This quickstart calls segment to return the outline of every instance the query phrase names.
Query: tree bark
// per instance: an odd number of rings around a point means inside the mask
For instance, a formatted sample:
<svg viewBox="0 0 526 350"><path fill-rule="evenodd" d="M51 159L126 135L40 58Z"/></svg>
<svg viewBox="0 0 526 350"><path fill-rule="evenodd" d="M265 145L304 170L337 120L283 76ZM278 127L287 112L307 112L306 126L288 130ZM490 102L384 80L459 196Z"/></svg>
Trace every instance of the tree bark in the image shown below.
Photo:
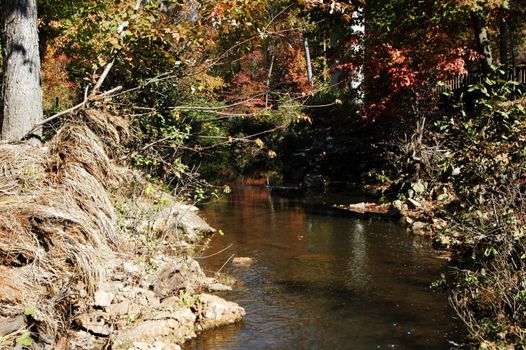
<svg viewBox="0 0 526 350"><path fill-rule="evenodd" d="M490 43L485 25L485 22L481 15L473 11L471 12L471 16L475 37L479 54L481 54L482 58L481 61L482 67L485 72L489 72L493 62L492 52Z"/></svg>
<svg viewBox="0 0 526 350"><path fill-rule="evenodd" d="M3 69L1 98L2 102L1 121L1 139L9 141L18 141L30 131L34 125L39 123L43 119L42 100L42 92L40 74L41 67L38 43L37 20L37 7L36 0L2 0L1 26L2 30L2 47ZM41 134L41 129L33 136L38 138Z"/></svg>

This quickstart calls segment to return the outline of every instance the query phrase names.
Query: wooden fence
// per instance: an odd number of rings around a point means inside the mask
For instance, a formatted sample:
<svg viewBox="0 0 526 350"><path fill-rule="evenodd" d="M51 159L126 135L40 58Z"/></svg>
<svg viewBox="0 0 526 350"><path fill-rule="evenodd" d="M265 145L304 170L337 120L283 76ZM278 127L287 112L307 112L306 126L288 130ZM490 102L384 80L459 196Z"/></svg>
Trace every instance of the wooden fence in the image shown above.
<svg viewBox="0 0 526 350"><path fill-rule="evenodd" d="M483 75L479 73L468 73L466 74L461 74L455 77L442 82L437 88L438 92L443 92L454 91L472 84L480 83L482 81ZM508 80L513 80L526 85L526 65L522 65L520 66L516 66L507 70L505 78Z"/></svg>

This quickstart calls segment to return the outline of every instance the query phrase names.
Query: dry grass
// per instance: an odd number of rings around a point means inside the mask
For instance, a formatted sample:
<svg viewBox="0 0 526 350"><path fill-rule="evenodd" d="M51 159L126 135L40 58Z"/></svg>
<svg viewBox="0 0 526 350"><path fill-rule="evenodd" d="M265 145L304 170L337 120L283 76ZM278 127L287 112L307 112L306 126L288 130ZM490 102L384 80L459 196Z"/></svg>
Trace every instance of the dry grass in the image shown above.
<svg viewBox="0 0 526 350"><path fill-rule="evenodd" d="M37 148L22 144L0 144L0 316L11 316L19 315L29 308L34 308L28 325L43 343L54 343L58 335L68 327L68 318L83 308L81 300L85 303L85 292L92 293L116 259L114 253L121 245L113 206L107 191L119 185L119 179L108 154L114 155L120 147L121 135L125 135L126 125L123 121L102 111L82 111L76 121L67 123L46 147Z"/></svg>

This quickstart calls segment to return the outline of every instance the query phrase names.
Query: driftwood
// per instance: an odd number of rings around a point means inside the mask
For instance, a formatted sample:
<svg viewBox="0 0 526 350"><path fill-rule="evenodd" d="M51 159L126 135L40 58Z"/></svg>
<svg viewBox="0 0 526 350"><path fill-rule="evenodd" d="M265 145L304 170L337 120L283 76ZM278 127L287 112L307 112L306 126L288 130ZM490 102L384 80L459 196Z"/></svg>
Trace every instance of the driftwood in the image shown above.
<svg viewBox="0 0 526 350"><path fill-rule="evenodd" d="M361 218L379 217L380 218L401 218L401 212L390 203L382 204L373 203L369 203L361 202L363 203L358 203L346 205L333 205L333 208L345 211L351 215Z"/></svg>

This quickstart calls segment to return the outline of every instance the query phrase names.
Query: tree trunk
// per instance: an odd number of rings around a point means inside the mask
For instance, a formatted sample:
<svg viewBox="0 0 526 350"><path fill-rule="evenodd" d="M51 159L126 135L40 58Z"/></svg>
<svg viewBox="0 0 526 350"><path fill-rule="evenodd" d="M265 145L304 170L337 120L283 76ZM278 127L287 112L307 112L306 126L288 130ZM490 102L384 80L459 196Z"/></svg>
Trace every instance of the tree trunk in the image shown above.
<svg viewBox="0 0 526 350"><path fill-rule="evenodd" d="M500 63L507 68L509 64L509 59L508 52L509 54L508 41L508 36L509 38L508 29L508 25L506 17L504 11L501 10L499 21L499 34L500 38L499 42L500 50Z"/></svg>
<svg viewBox="0 0 526 350"><path fill-rule="evenodd" d="M275 55L274 50L275 50L273 47L272 51L270 63L270 65L267 77L267 91L265 95L265 108L268 108L269 104L270 90L271 81L275 59Z"/></svg>
<svg viewBox="0 0 526 350"><path fill-rule="evenodd" d="M42 91L40 77L40 57L38 43L37 20L37 7L36 0L1 0L2 4L1 22L2 26L3 70L1 98L2 102L1 121L1 138L10 141L17 141L24 137L33 127L41 121L43 116L42 105ZM38 138L41 134L40 130L33 135Z"/></svg>
<svg viewBox="0 0 526 350"><path fill-rule="evenodd" d="M484 19L476 12L471 12L471 16L477 47L479 53L482 57L481 62L483 70L487 73L490 69L493 63L492 53L489 39L488 37Z"/></svg>
<svg viewBox="0 0 526 350"><path fill-rule="evenodd" d="M339 56L337 53L338 46L341 38L342 37L342 33L340 29L336 28L332 30L330 41L330 48L334 56L333 60L330 64L330 71L332 72L331 76L331 80L330 84L332 88L339 88L343 74L341 70L337 68L340 63Z"/></svg>
<svg viewBox="0 0 526 350"><path fill-rule="evenodd" d="M308 40L307 36L305 34L303 35L304 45L307 73L307 77L310 84L312 85L313 74L312 71L312 66L310 52Z"/></svg>

